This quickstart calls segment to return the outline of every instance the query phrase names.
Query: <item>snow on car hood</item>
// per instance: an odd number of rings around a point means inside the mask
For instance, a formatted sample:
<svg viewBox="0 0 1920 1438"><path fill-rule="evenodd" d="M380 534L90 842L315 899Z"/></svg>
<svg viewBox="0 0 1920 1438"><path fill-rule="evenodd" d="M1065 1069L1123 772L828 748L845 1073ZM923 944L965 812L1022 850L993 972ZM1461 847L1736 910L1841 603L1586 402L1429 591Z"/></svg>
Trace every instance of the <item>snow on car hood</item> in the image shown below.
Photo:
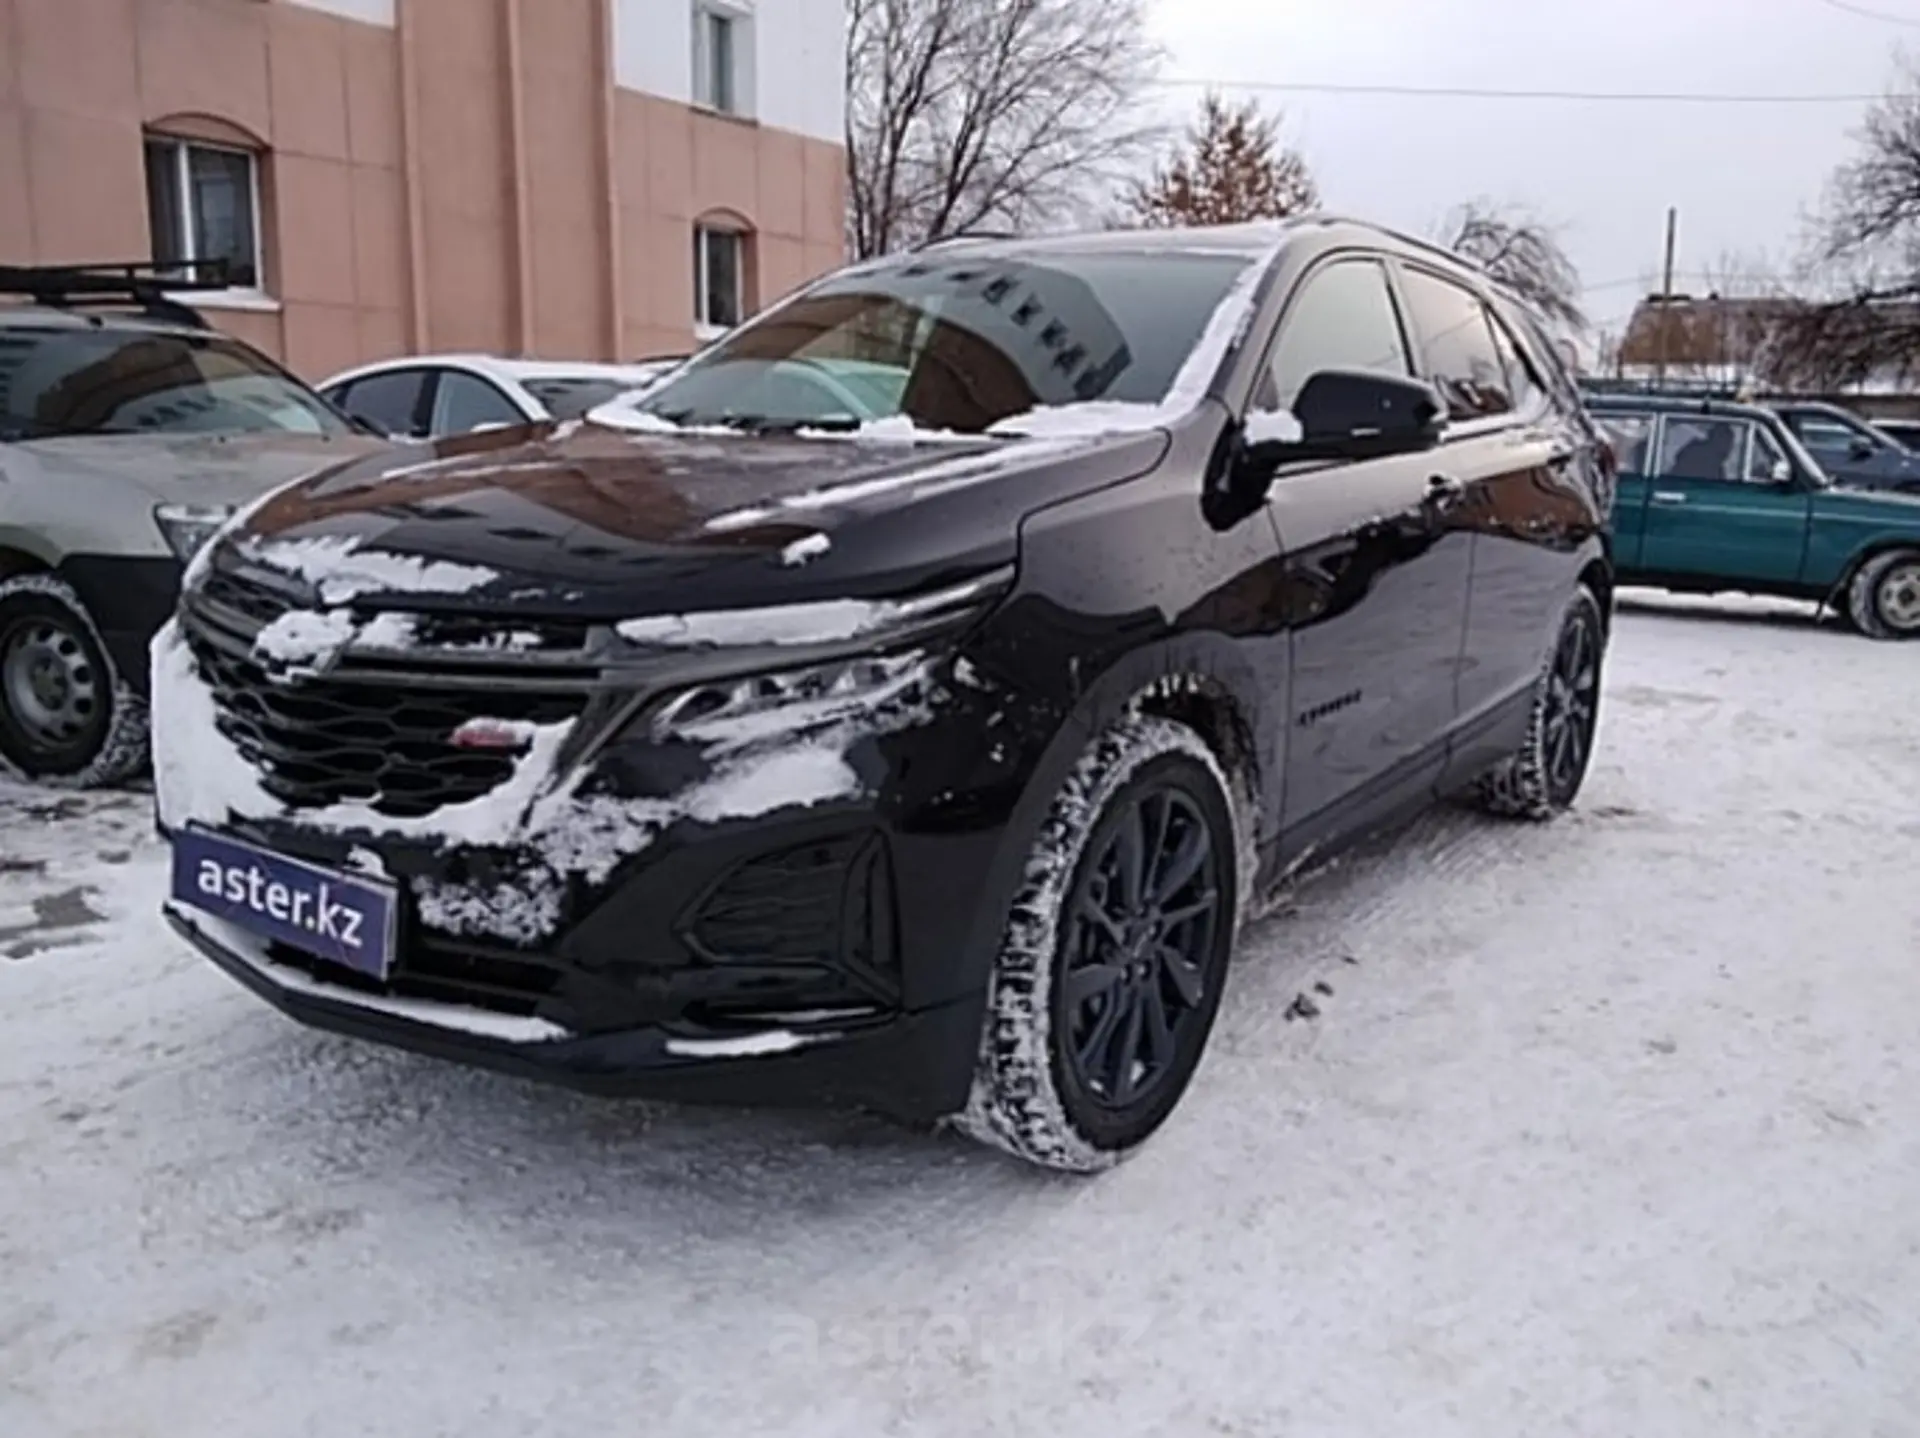
<svg viewBox="0 0 1920 1438"><path fill-rule="evenodd" d="M917 586L928 571L994 567L1012 561L1020 519L1042 504L1142 471L1165 449L1165 436L1088 436L931 443L827 443L790 437L635 434L591 424L491 435L351 465L281 490L222 538L221 549L299 578L336 601L377 596L381 572L395 576L389 591L426 602L433 593L463 609L546 610L600 620L888 594Z"/></svg>
<svg viewBox="0 0 1920 1438"><path fill-rule="evenodd" d="M221 434L123 434L63 437L26 441L9 446L9 453L28 456L50 477L79 472L141 487L158 502L240 506L285 483L397 446L377 437L361 435L319 436L278 432Z"/></svg>

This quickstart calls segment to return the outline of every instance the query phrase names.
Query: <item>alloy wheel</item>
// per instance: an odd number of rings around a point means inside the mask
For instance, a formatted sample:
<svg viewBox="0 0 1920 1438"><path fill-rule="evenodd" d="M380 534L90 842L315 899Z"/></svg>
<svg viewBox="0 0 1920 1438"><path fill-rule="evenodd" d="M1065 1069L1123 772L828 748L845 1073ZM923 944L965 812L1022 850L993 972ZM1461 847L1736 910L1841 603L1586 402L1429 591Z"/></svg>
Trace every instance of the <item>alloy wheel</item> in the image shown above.
<svg viewBox="0 0 1920 1438"><path fill-rule="evenodd" d="M1577 605L1560 638L1549 673L1543 729L1545 773L1549 792L1556 802L1565 802L1577 789L1590 754L1596 725L1600 663L1599 633L1590 608Z"/></svg>
<svg viewBox="0 0 1920 1438"><path fill-rule="evenodd" d="M1181 1073L1182 1041L1195 1024L1205 1026L1223 898L1221 857L1202 807L1184 790L1166 783L1128 794L1084 863L1070 901L1060 982L1061 1053L1078 1084L1098 1106L1112 1110L1131 1109L1153 1098L1165 1082Z"/></svg>

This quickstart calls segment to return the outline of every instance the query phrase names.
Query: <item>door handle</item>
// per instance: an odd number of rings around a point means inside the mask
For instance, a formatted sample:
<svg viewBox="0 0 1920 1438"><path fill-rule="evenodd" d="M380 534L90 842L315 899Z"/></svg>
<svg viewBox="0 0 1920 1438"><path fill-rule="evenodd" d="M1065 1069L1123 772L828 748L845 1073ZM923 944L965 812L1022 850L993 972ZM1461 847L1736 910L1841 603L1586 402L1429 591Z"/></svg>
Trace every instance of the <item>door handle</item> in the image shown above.
<svg viewBox="0 0 1920 1438"><path fill-rule="evenodd" d="M1668 491L1654 491L1651 495L1651 501L1656 504L1667 505L1679 505L1687 502L1687 497L1684 492Z"/></svg>
<svg viewBox="0 0 1920 1438"><path fill-rule="evenodd" d="M1548 467L1555 469L1564 469L1572 463L1576 456L1576 451L1569 447L1557 447L1548 454Z"/></svg>

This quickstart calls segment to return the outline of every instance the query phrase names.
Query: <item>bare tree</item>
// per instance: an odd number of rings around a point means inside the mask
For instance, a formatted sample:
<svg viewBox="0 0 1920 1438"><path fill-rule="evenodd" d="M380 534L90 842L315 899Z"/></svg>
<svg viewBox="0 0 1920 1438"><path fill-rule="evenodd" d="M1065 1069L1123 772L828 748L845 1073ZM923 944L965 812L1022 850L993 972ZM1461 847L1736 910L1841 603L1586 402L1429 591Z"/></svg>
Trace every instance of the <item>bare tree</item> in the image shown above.
<svg viewBox="0 0 1920 1438"><path fill-rule="evenodd" d="M1149 226L1207 225L1282 218L1316 208L1319 200L1317 188L1303 156L1281 143L1279 117L1263 113L1255 100L1232 106L1213 93L1208 93L1180 151L1155 168L1149 181L1135 183L1126 201L1130 219Z"/></svg>
<svg viewBox="0 0 1920 1438"><path fill-rule="evenodd" d="M1773 380L1805 389L1838 390L1890 370L1905 375L1920 352L1920 68L1906 55L1898 59L1894 88L1870 109L1858 136L1858 153L1836 171L1830 183L1811 258L1817 297L1793 306L1779 326Z"/></svg>
<svg viewBox="0 0 1920 1438"><path fill-rule="evenodd" d="M985 227L1026 227L1072 216L1118 184L1160 132L1138 121L1141 97L1160 59L1144 30L1144 0L851 0L847 75L848 230L851 249L862 258Z"/></svg>
<svg viewBox="0 0 1920 1438"><path fill-rule="evenodd" d="M1578 272L1552 228L1522 209L1497 206L1485 199L1477 199L1457 208L1445 223L1445 241L1451 249L1481 264L1490 275L1537 308L1543 316L1578 333L1587 328Z"/></svg>

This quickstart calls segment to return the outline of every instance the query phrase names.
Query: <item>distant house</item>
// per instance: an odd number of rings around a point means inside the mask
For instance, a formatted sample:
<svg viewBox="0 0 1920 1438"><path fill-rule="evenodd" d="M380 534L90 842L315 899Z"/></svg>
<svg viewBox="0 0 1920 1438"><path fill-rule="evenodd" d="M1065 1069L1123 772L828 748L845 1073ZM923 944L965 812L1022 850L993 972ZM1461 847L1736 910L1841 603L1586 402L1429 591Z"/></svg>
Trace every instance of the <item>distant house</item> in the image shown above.
<svg viewBox="0 0 1920 1438"><path fill-rule="evenodd" d="M1653 295L1637 304L1620 344L1614 368L1626 378L1650 378L1663 371L1669 379L1750 386L1758 392L1792 393L1834 400L1875 417L1920 416L1920 349L1896 344L1894 358L1869 366L1864 374L1839 379L1852 341L1870 328L1880 337L1920 335L1920 304L1879 305L1848 318L1851 334L1832 329L1821 332L1835 355L1811 353L1807 327L1812 308L1807 301L1791 296L1737 297L1675 295L1669 301Z"/></svg>

